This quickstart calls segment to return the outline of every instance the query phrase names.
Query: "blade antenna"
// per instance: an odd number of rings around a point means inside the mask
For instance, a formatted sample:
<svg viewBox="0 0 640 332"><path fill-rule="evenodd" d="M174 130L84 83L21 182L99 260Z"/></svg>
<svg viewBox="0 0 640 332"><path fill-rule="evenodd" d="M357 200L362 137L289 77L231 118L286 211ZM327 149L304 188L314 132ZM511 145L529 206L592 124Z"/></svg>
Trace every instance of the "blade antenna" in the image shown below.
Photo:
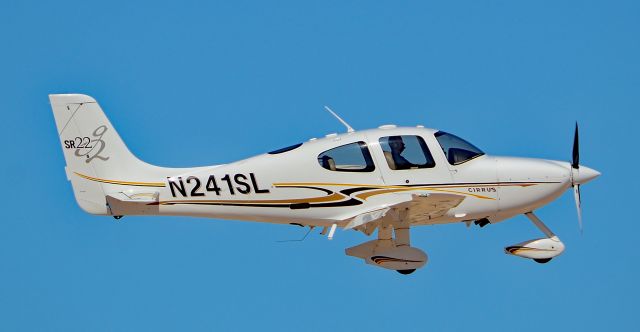
<svg viewBox="0 0 640 332"><path fill-rule="evenodd" d="M329 112L336 118L347 128L347 132L350 133L354 132L355 130L345 121L327 106L324 106L325 109Z"/></svg>

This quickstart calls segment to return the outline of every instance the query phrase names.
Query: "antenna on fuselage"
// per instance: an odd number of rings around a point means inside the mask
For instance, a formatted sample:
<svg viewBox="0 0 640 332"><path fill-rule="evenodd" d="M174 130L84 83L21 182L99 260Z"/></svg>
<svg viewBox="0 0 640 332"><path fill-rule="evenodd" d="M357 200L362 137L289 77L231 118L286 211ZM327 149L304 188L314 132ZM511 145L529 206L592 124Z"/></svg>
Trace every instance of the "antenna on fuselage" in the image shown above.
<svg viewBox="0 0 640 332"><path fill-rule="evenodd" d="M305 240L310 233L315 227L316 226L311 225L310 224L309 229L301 239L287 240L283 240L275 241L279 243L292 242L301 242ZM304 227L306 227L300 224L295 224Z"/></svg>
<svg viewBox="0 0 640 332"><path fill-rule="evenodd" d="M347 129L347 132L350 133L354 132L355 130L345 121L327 106L324 106L324 108L340 121Z"/></svg>

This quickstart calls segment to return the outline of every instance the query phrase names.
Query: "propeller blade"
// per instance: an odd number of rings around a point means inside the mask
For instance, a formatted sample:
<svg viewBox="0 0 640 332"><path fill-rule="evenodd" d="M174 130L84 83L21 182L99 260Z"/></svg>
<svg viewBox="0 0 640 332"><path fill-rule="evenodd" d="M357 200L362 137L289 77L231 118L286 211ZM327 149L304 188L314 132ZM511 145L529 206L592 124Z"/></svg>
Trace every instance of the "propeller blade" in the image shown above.
<svg viewBox="0 0 640 332"><path fill-rule="evenodd" d="M578 217L579 228L582 235L583 231L582 217L581 210L580 187L580 185L577 184L573 186L574 192L574 198L575 200Z"/></svg>
<svg viewBox="0 0 640 332"><path fill-rule="evenodd" d="M579 168L579 138L578 127L578 123L576 122L574 137L573 147L572 156L572 168L577 169Z"/></svg>

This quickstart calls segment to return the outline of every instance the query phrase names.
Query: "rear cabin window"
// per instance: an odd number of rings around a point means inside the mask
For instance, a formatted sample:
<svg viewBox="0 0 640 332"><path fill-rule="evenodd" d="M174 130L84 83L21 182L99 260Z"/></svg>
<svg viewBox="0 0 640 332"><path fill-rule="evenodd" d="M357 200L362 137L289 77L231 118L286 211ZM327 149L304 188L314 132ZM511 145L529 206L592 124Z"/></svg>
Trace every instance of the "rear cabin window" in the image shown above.
<svg viewBox="0 0 640 332"><path fill-rule="evenodd" d="M372 172L375 168L371 155L365 142L360 141L354 143L343 145L326 151L320 154L317 158L320 165L327 170L347 172Z"/></svg>
<svg viewBox="0 0 640 332"><path fill-rule="evenodd" d="M391 136L379 138L379 141L389 168L393 170L403 170L412 169L431 168L435 166L434 160L423 138L419 136L404 135L402 136Z"/></svg>

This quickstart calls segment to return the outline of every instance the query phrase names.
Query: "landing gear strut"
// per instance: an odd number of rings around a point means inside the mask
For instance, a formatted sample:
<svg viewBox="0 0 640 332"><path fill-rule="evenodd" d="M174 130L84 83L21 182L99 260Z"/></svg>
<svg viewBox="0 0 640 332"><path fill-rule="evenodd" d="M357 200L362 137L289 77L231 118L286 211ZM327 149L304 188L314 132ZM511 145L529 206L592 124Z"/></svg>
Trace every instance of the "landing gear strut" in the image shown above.
<svg viewBox="0 0 640 332"><path fill-rule="evenodd" d="M410 229L411 225L407 215L408 209L396 209L389 211L387 219L381 221L377 228L378 232L378 239L366 242L354 247L348 248L344 251L347 255L361 258L368 264L387 269L394 270L403 275L411 274L417 269L422 267L427 263L428 257L422 250L411 246L410 241Z"/></svg>

